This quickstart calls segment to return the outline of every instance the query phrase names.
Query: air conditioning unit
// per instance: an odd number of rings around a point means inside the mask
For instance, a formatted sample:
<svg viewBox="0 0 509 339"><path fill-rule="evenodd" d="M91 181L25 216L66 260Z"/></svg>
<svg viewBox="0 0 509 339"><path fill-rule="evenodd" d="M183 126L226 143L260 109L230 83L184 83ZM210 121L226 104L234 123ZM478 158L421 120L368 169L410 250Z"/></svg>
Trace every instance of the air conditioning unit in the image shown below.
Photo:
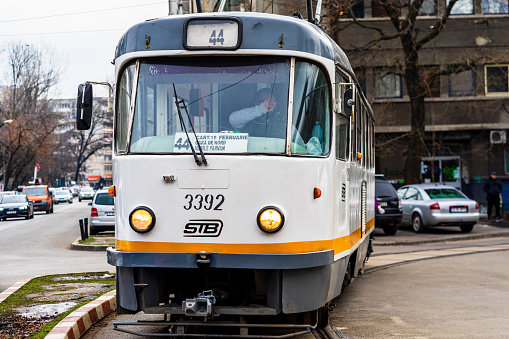
<svg viewBox="0 0 509 339"><path fill-rule="evenodd" d="M506 132L507 131L501 130L493 130L491 131L490 132L490 143L493 144L505 144L507 139Z"/></svg>

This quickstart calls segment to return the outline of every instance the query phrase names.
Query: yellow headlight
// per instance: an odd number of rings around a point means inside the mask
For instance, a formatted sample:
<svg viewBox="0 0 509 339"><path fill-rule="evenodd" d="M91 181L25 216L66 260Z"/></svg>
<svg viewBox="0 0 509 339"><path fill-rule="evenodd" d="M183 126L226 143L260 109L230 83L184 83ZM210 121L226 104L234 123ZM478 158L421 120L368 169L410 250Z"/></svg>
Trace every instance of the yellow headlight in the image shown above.
<svg viewBox="0 0 509 339"><path fill-rule="evenodd" d="M155 215L152 210L146 207L138 207L131 213L129 219L131 227L136 231L142 233L147 232L151 230L155 224Z"/></svg>
<svg viewBox="0 0 509 339"><path fill-rule="evenodd" d="M284 221L284 217L282 212L276 207L271 206L267 206L262 209L258 214L257 223L261 230L268 233L273 233L279 231L283 227Z"/></svg>

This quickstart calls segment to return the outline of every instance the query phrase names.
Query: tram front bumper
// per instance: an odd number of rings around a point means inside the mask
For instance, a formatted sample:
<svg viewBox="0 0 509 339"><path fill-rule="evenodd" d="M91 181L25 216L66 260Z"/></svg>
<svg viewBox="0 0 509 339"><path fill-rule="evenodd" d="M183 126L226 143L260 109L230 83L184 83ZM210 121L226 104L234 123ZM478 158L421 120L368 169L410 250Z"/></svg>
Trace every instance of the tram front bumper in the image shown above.
<svg viewBox="0 0 509 339"><path fill-rule="evenodd" d="M334 262L334 253L333 249L324 251L299 254L249 254L227 253L152 253L122 252L110 247L107 250L107 260L109 264L118 267L129 267L133 268L137 267L150 268L197 268L202 264L206 264L210 267L221 268L264 269L298 269L329 265Z"/></svg>

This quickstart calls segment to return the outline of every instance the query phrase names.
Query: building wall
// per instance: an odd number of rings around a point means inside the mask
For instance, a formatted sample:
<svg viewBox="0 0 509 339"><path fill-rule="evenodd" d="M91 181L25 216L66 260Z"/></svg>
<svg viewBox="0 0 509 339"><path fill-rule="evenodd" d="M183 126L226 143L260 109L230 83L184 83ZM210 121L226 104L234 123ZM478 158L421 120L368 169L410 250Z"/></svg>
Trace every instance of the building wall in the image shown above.
<svg viewBox="0 0 509 339"><path fill-rule="evenodd" d="M481 0L474 0L471 14L451 15L443 31L420 52L420 62L423 72L447 70L458 64L469 65L471 70L455 75L443 75L438 77L435 83L428 84L434 93L425 100L427 157L460 157L459 171L462 185L467 191L472 183L482 182L491 171L497 171L503 180L509 181L509 169L506 163L509 134L509 90L499 92L491 91L485 84L495 81L489 75L499 71L507 77L509 61L509 40L508 36L509 18L506 5L501 14L484 14ZM380 85L380 78L390 69L390 77L398 78L395 74L402 71L403 57L400 39L382 41L370 50L353 53L355 49L363 46L378 37L376 31L362 28L356 25L348 25L353 19L345 17L339 19L339 26L348 27L338 32L336 38L342 48L346 51L372 105L376 119L377 157L377 172L385 174L390 180L403 180L406 144L405 133L410 132L410 104L403 77L400 81L400 94L385 97ZM381 16L380 7L368 0L359 3L364 6L364 17L357 19L366 24L387 30L389 35L397 32L387 17L373 17L373 13ZM419 16L416 26L424 36L436 22L437 16ZM492 130L508 134L505 143L493 143ZM445 1L438 1L438 13L445 8ZM402 16L406 16L406 9L402 8ZM397 79L393 83L397 89Z"/></svg>

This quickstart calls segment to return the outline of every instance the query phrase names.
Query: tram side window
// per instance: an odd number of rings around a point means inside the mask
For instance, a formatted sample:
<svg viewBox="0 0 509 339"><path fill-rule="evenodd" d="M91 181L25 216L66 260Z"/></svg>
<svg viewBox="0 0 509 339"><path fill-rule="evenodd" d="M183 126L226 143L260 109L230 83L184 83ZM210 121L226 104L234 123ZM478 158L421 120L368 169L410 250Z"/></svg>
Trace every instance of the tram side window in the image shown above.
<svg viewBox="0 0 509 339"><path fill-rule="evenodd" d="M349 83L348 78L340 73L341 72L336 72L335 88L336 104L335 102L336 120L335 132L336 138L336 158L347 161L349 156L350 134L350 118L342 113L345 109L339 106L341 105L345 105L344 92L346 88L344 85L339 85L342 83Z"/></svg>
<svg viewBox="0 0 509 339"><path fill-rule="evenodd" d="M356 99L356 117L355 121L356 137L356 147L355 152L358 153L362 154L363 153L362 144L362 125L363 115L364 113L362 103L360 100L359 96L357 94ZM357 154L353 154L355 155L356 162L360 165L361 165L362 159L360 160L358 159Z"/></svg>
<svg viewBox="0 0 509 339"><path fill-rule="evenodd" d="M135 65L133 64L126 68L122 75L118 85L118 99L116 113L116 152L125 152L127 146L129 117L131 109L131 98L133 87L135 72Z"/></svg>
<svg viewBox="0 0 509 339"><path fill-rule="evenodd" d="M317 65L297 60L295 70L294 95L293 118L293 122L296 132L292 133L292 139L291 152L297 154L324 155L328 154L330 139L330 91L329 80L323 71ZM305 148L299 147L300 139L306 144Z"/></svg>

